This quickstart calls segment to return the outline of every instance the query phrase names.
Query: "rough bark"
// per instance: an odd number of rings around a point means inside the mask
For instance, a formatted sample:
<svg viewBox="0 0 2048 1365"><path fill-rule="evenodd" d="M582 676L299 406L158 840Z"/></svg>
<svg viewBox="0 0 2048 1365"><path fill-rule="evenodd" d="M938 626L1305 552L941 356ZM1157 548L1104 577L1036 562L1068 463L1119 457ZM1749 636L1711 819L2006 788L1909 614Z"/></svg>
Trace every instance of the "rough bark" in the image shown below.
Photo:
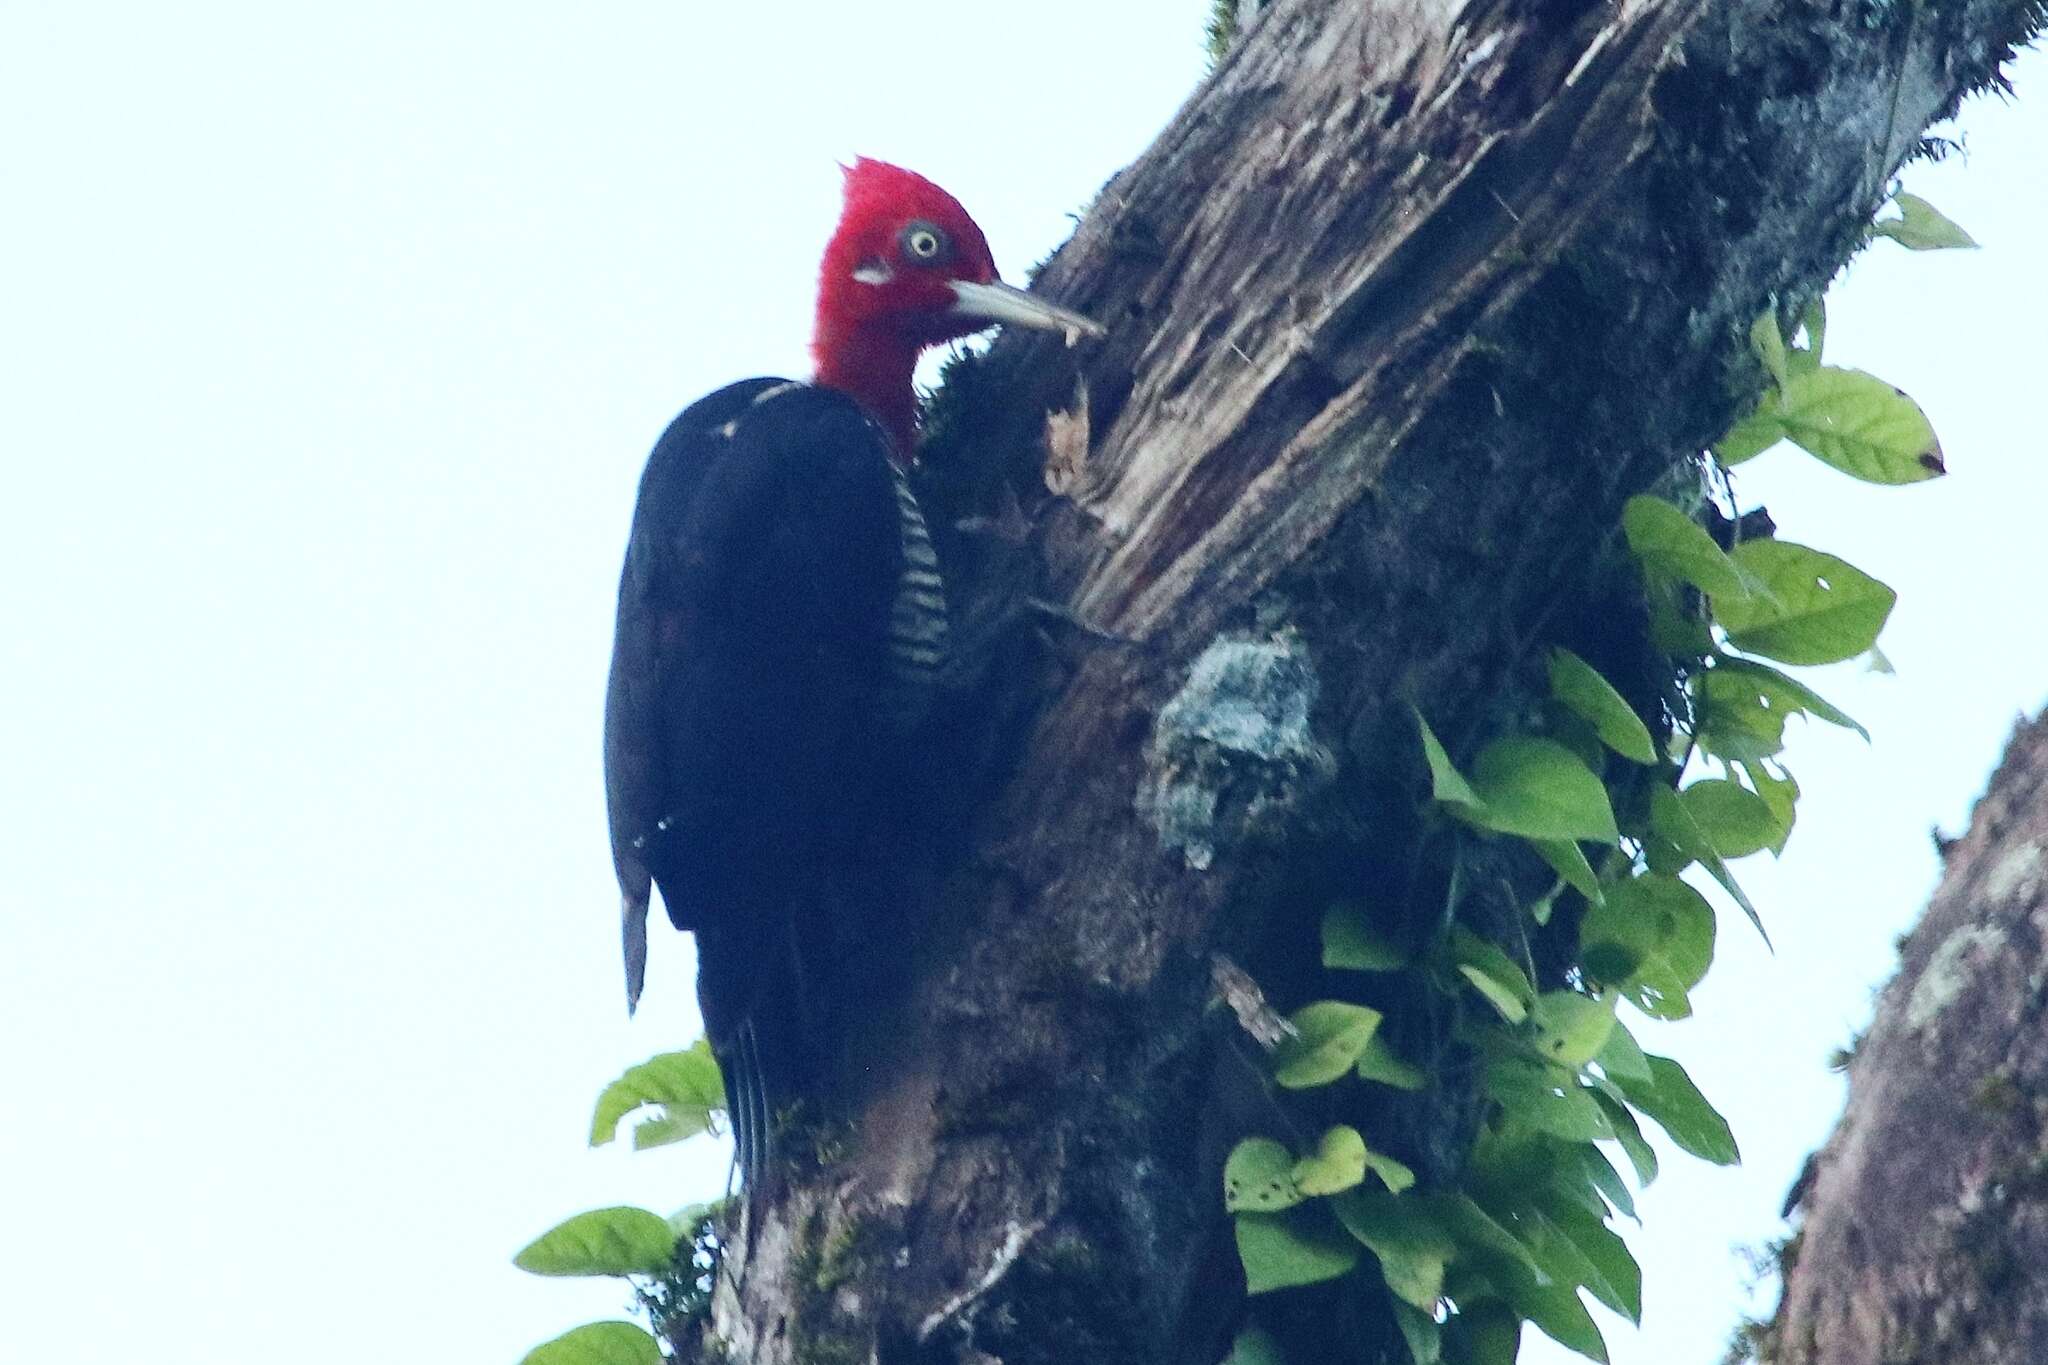
<svg viewBox="0 0 2048 1365"><path fill-rule="evenodd" d="M1947 848L1944 878L1920 923L1904 943L1900 969L1878 1000L1874 1022L1854 1052L1846 1114L1801 1181L1802 1228L1787 1252L1783 1303L1762 1347L1771 1365L1994 1365L2048 1358L2048 1016L2048 719L2021 723L1965 837Z"/></svg>
<svg viewBox="0 0 2048 1365"><path fill-rule="evenodd" d="M1211 981L1218 952L1242 958L1283 1006L1286 961L1312 956L1313 918L1330 896L1366 894L1410 916L1414 876L1385 857L1412 829L1421 768L1407 707L1418 700L1453 744L1526 701L1550 642L1568 642L1655 707L1639 609L1599 586L1622 501L1664 480L1681 479L1758 383L1740 339L1765 306L1797 307L1834 273L1927 124L1992 75L2036 10L2022 0L1830 5L1770 0L1381 0L1280 0L1139 162L1112 180L1037 287L1110 323L1110 340L1080 349L1014 336L954 375L931 429L926 480L968 648L943 804L961 818L902 870L918 956L868 1012L843 1069L848 1112L753 1210L746 1245L718 1289L714 1328L734 1358L760 1362L1214 1360L1240 1295L1216 1180L1237 1043ZM1470 1131L1469 1099L1448 1086L1401 1117L1402 1149L1429 1178L1454 1171ZM1047 412L1082 413L1050 445Z"/></svg>

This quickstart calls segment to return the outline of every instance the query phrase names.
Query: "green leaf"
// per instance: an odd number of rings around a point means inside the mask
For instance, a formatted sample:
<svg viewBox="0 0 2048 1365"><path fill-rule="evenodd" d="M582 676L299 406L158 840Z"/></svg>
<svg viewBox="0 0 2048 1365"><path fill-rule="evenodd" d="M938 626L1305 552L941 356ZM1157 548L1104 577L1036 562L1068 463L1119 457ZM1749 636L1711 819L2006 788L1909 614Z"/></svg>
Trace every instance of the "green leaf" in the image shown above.
<svg viewBox="0 0 2048 1365"><path fill-rule="evenodd" d="M1631 1162L1639 1186L1647 1188L1655 1179L1659 1170L1659 1163L1654 1150L1644 1138L1632 1112L1626 1104L1596 1089L1595 1097L1612 1124L1617 1142Z"/></svg>
<svg viewBox="0 0 2048 1365"><path fill-rule="evenodd" d="M1251 1137L1240 1141L1228 1156L1224 1173L1224 1204L1228 1212L1279 1212L1301 1203L1305 1196L1293 1178L1294 1157L1285 1145L1271 1138Z"/></svg>
<svg viewBox="0 0 2048 1365"><path fill-rule="evenodd" d="M1479 808L1482 803L1478 794L1452 764L1445 750L1418 709L1411 707L1415 718L1432 778L1433 799L1448 806L1470 810Z"/></svg>
<svg viewBox="0 0 2048 1365"><path fill-rule="evenodd" d="M1397 1298L1425 1312L1432 1312L1442 1295L1445 1266L1457 1249L1452 1237L1430 1218L1425 1204L1376 1191L1353 1190L1333 1198L1330 1205L1345 1228L1377 1256L1386 1284Z"/></svg>
<svg viewBox="0 0 2048 1365"><path fill-rule="evenodd" d="M1755 790L1771 810L1778 825L1778 832L1771 846L1774 854L1782 854L1796 821L1797 802L1800 794L1798 784L1789 772L1772 773L1760 763L1743 764L1743 770Z"/></svg>
<svg viewBox="0 0 2048 1365"><path fill-rule="evenodd" d="M522 1359L521 1365L659 1365L663 1358L656 1340L636 1324L619 1321L588 1323L535 1348Z"/></svg>
<svg viewBox="0 0 2048 1365"><path fill-rule="evenodd" d="M1407 953L1376 931L1364 906L1354 902L1340 902L1329 907L1323 918L1321 934L1323 966L1330 969L1365 971L1394 971L1407 964Z"/></svg>
<svg viewBox="0 0 2048 1365"><path fill-rule="evenodd" d="M1442 1358L1441 1328L1433 1316L1396 1299L1393 1306L1395 1320L1407 1347L1411 1365L1438 1365Z"/></svg>
<svg viewBox="0 0 2048 1365"><path fill-rule="evenodd" d="M1644 1013L1661 1019L1682 1019L1692 1013L1688 994L1704 976L1712 961L1716 931L1714 912L1698 892L1674 876L1651 873L1610 886L1604 905L1589 908L1580 928L1581 958L1588 975L1601 984L1615 987Z"/></svg>
<svg viewBox="0 0 2048 1365"><path fill-rule="evenodd" d="M1512 1024L1524 1021L1535 998L1535 990L1520 967L1498 946L1481 939L1461 927L1455 927L1449 938L1451 953L1460 973Z"/></svg>
<svg viewBox="0 0 2048 1365"><path fill-rule="evenodd" d="M1375 1082L1406 1091L1418 1091L1428 1088L1428 1077L1421 1069L1402 1060L1389 1049L1382 1038L1376 1036L1361 1055L1357 1064L1357 1073L1362 1080Z"/></svg>
<svg viewBox="0 0 2048 1365"><path fill-rule="evenodd" d="M1498 1058L1486 1070L1486 1092L1501 1104L1506 1122L1520 1129L1547 1134L1569 1141L1588 1141L1615 1137L1612 1126L1588 1088L1568 1079L1560 1081L1545 1069L1516 1058Z"/></svg>
<svg viewBox="0 0 2048 1365"><path fill-rule="evenodd" d="M1561 1174L1561 1179L1572 1180L1581 1178L1625 1216L1636 1218L1634 1198L1619 1173L1601 1150L1594 1144L1575 1144L1564 1149L1571 1154L1568 1159L1577 1169L1577 1175L1567 1170Z"/></svg>
<svg viewBox="0 0 2048 1365"><path fill-rule="evenodd" d="M1325 1131L1314 1154L1302 1158L1293 1164L1291 1173L1293 1182L1303 1195L1327 1196L1351 1189L1363 1182L1367 1163L1367 1146L1356 1128L1339 1124Z"/></svg>
<svg viewBox="0 0 2048 1365"><path fill-rule="evenodd" d="M1582 1281L1599 1301L1638 1326L1642 1323L1642 1269L1628 1250L1628 1244L1606 1223L1570 1205L1557 1205L1548 1210L1551 1222L1564 1233L1598 1278Z"/></svg>
<svg viewBox="0 0 2048 1365"><path fill-rule="evenodd" d="M1301 1211L1285 1214L1245 1212L1235 1216L1235 1238L1251 1295L1326 1281L1347 1274L1362 1257L1357 1244L1325 1219L1307 1216Z"/></svg>
<svg viewBox="0 0 2048 1365"><path fill-rule="evenodd" d="M1482 802L1478 809L1460 808L1455 813L1479 827L1534 839L1585 839L1608 845L1619 838L1606 792L1598 776L1568 750L1552 741L1526 736L1506 736L1486 746L1474 761L1473 783Z"/></svg>
<svg viewBox="0 0 2048 1365"><path fill-rule="evenodd" d="M1854 657L1873 646L1897 598L1893 589L1832 555L1778 539L1760 539L1739 544L1731 558L1762 585L1764 591L1739 594L1714 593L1712 603L1715 616L1737 648L1792 664L1825 664Z"/></svg>
<svg viewBox="0 0 2048 1365"><path fill-rule="evenodd" d="M570 1218L536 1239L515 1256L514 1265L533 1274L552 1276L617 1276L661 1273L671 1267L679 1237L666 1220L651 1211L630 1207L613 1207L587 1212Z"/></svg>
<svg viewBox="0 0 2048 1365"><path fill-rule="evenodd" d="M1626 1025L1618 1020L1595 1059L1608 1077L1617 1079L1623 1077L1652 1084L1653 1078L1644 1053Z"/></svg>
<svg viewBox="0 0 2048 1365"><path fill-rule="evenodd" d="M1609 1358L1602 1335L1574 1288L1556 1284L1540 1286L1532 1282L1513 1285L1508 1294L1510 1304L1545 1334L1561 1345L1602 1365L1607 1365Z"/></svg>
<svg viewBox="0 0 2048 1365"><path fill-rule="evenodd" d="M1750 334L1752 348L1776 384L1782 389L1791 378L1786 346L1774 312L1767 310L1753 322Z"/></svg>
<svg viewBox="0 0 2048 1365"><path fill-rule="evenodd" d="M1503 1303L1489 1299L1467 1306L1461 1303L1460 1310L1444 1327L1446 1358L1456 1365L1517 1365L1522 1317Z"/></svg>
<svg viewBox="0 0 2048 1365"><path fill-rule="evenodd" d="M1444 1229L1462 1251L1496 1265L1512 1265L1525 1275L1542 1276L1531 1249L1466 1194L1408 1195L1407 1201L1421 1206L1433 1224Z"/></svg>
<svg viewBox="0 0 2048 1365"><path fill-rule="evenodd" d="M1859 480L1880 485L1903 485L1937 477L1947 472L1940 444L1926 414L1903 390L1860 370L1824 367L1794 377L1784 389L1775 417L1786 437L1820 460Z"/></svg>
<svg viewBox="0 0 2048 1365"><path fill-rule="evenodd" d="M1705 675L1708 682L1724 689L1719 700L1768 709L1780 714L1803 713L1815 719L1852 730L1867 741L1871 738L1867 729L1802 682L1776 668L1751 660L1725 658ZM1707 694L1711 699L1717 696L1711 686Z"/></svg>
<svg viewBox="0 0 2048 1365"><path fill-rule="evenodd" d="M1605 1001L1569 990L1545 992L1537 1001L1533 1014L1536 1027L1534 1046L1550 1062L1575 1070L1589 1062L1599 1053L1615 1025L1614 1003L1611 998Z"/></svg>
<svg viewBox="0 0 2048 1365"><path fill-rule="evenodd" d="M1680 850L1686 859L1696 859L1736 902L1769 947L1771 941L1757 911L1733 876L1711 841L1694 819L1689 807L1668 789L1659 787L1652 792L1652 826L1654 832ZM1674 872L1681 868L1661 868L1658 870Z"/></svg>
<svg viewBox="0 0 2048 1365"><path fill-rule="evenodd" d="M1583 852L1573 840L1539 840L1528 841L1538 854L1548 863L1564 882L1576 890L1590 902L1597 903L1605 896L1597 876Z"/></svg>
<svg viewBox="0 0 2048 1365"><path fill-rule="evenodd" d="M636 1125L633 1132L633 1146L635 1151L648 1150L686 1140L705 1131L704 1127L666 1116L646 1120Z"/></svg>
<svg viewBox="0 0 2048 1365"><path fill-rule="evenodd" d="M1713 447L1713 455L1724 466L1732 468L1767 451L1785 437L1785 429L1779 418L1781 399L1777 389L1766 391L1755 410L1735 424Z"/></svg>
<svg viewBox="0 0 2048 1365"><path fill-rule="evenodd" d="M1654 1080L1650 1085L1614 1078L1630 1103L1657 1122L1682 1150L1717 1165L1739 1165L1739 1150L1728 1124L1699 1091L1681 1065L1671 1058L1652 1055L1646 1057Z"/></svg>
<svg viewBox="0 0 2048 1365"><path fill-rule="evenodd" d="M1282 1040L1273 1055L1276 1081L1284 1088L1297 1089L1328 1084L1351 1070L1370 1043L1383 1017L1378 1011L1348 1002L1325 1000L1306 1005L1289 1018L1295 1032Z"/></svg>
<svg viewBox="0 0 2048 1365"><path fill-rule="evenodd" d="M1626 758L1642 764L1654 764L1657 760L1654 743L1646 725L1619 692L1599 673L1576 654L1558 647L1550 657L1549 678L1552 695L1591 724L1602 742Z"/></svg>
<svg viewBox="0 0 2048 1365"><path fill-rule="evenodd" d="M722 1081L707 1041L700 1040L687 1050L662 1054L629 1069L602 1092L596 1106L589 1141L593 1148L613 1141L621 1118L644 1106L657 1105L666 1108L665 1120L676 1135L662 1139L671 1142L709 1130L711 1113L726 1106Z"/></svg>
<svg viewBox="0 0 2048 1365"><path fill-rule="evenodd" d="M1811 372L1821 364L1827 328L1824 298L1817 297L1803 310L1801 326L1806 338L1806 346L1792 351L1791 367L1795 373Z"/></svg>
<svg viewBox="0 0 2048 1365"><path fill-rule="evenodd" d="M1241 1331L1235 1339L1231 1353L1219 1365L1286 1365L1286 1359L1277 1340L1263 1328L1251 1326Z"/></svg>
<svg viewBox="0 0 2048 1365"><path fill-rule="evenodd" d="M1893 199L1901 211L1900 218L1883 220L1874 224L1874 234L1891 238L1911 250L1920 251L1944 249L1974 249L1979 245L1969 234L1924 199L1908 193L1900 193Z"/></svg>
<svg viewBox="0 0 2048 1365"><path fill-rule="evenodd" d="M1728 778L1698 780L1677 794L1698 829L1722 858L1739 858L1768 848L1780 833L1776 815L1761 797Z"/></svg>
<svg viewBox="0 0 2048 1365"><path fill-rule="evenodd" d="M1413 1170L1394 1158L1378 1152L1368 1152L1365 1161L1368 1168L1379 1177L1390 1193L1398 1195L1412 1188L1417 1179Z"/></svg>
<svg viewBox="0 0 2048 1365"><path fill-rule="evenodd" d="M1671 503L1646 495L1637 495L1626 503L1621 524L1632 553L1647 567L1713 595L1733 597L1745 594L1748 585L1733 561L1691 517Z"/></svg>

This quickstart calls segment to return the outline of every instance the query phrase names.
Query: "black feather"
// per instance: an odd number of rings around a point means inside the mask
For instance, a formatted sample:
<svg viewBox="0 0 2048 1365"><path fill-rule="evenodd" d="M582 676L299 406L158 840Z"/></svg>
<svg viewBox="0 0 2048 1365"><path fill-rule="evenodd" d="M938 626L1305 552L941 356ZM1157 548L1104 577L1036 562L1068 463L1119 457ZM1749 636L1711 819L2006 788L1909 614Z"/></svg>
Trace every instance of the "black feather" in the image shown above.
<svg viewBox="0 0 2048 1365"><path fill-rule="evenodd" d="M904 576L903 517L893 485L887 438L850 398L826 389L761 378L726 387L685 410L658 442L642 479L622 581L606 718L606 772L614 858L624 902L629 999L637 999L649 880L658 886L672 923L697 935L700 1000L711 1045L725 1070L741 1165L751 1185L760 1180L776 1113L819 1089L847 985L832 978L848 904L842 873L863 860L902 740L883 719L892 679L888 645L891 610Z"/></svg>

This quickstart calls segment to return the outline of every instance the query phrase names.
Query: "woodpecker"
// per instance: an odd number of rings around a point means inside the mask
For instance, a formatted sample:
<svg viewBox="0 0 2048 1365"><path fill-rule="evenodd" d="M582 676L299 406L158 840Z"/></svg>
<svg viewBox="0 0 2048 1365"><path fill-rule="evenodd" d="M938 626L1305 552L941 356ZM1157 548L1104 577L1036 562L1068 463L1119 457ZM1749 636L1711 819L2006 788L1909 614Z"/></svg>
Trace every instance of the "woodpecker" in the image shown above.
<svg viewBox="0 0 2048 1365"><path fill-rule="evenodd" d="M919 431L913 368L923 350L1004 323L1064 332L1069 342L1103 333L1091 320L1000 282L984 234L953 196L913 172L863 157L845 171L843 212L823 254L812 346L815 380L747 379L688 406L657 441L641 479L621 581L606 705L604 755L613 861L620 888L628 1011L643 991L651 885L675 927L695 934L705 1031L723 1069L743 1179L758 1184L776 1111L814 1090L832 1013L818 997L846 935L861 933L859 871L902 786L902 767L946 656L948 626L941 567L909 479Z"/></svg>

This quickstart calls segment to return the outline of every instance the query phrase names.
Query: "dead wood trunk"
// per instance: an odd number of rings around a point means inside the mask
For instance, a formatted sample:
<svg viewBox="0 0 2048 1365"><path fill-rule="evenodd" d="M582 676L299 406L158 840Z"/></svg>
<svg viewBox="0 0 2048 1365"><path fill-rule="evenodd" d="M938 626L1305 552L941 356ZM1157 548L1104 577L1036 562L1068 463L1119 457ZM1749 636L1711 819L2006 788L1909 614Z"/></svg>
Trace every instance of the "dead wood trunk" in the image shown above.
<svg viewBox="0 0 2048 1365"><path fill-rule="evenodd" d="M1802 1227L1785 1256L1786 1282L1777 1319L1758 1346L1771 1365L1868 1365L1872 1362L1942 1361L1946 1365L1995 1365L2048 1360L2048 981L2048 718L2020 724L1964 838L1948 847L1943 879L1922 920L1904 943L1900 970L1878 1000L1874 1022L1854 1052L1846 1114L1801 1181Z"/></svg>
<svg viewBox="0 0 2048 1365"><path fill-rule="evenodd" d="M1141 160L1111 181L1038 287L1112 325L1109 341L1077 350L1015 336L956 373L934 417L925 480L970 654L942 804L961 820L907 869L919 957L895 992L878 991L843 1071L854 1121L825 1133L758 1211L738 1274L721 1282L713 1325L735 1359L762 1361L1199 1362L1217 1357L1241 1293L1218 1195L1218 1074L1235 1054L1211 1004L1213 955L1310 957L1314 917L1333 894L1406 902L1381 856L1411 829L1421 769L1407 706L1421 699L1449 738L1526 700L1550 641L1567 642L1651 699L1639 605L1588 595L1625 497L1688 471L1757 385L1741 339L1761 309L1803 303L1836 271L1927 125L1992 76L2034 11L2024 0L1889 5L1788 0L1279 0ZM1470 1133L1470 1097L1440 1093L1407 1117L1406 1149L1427 1177L1454 1171ZM1046 414L1058 409L1086 417L1047 459Z"/></svg>

